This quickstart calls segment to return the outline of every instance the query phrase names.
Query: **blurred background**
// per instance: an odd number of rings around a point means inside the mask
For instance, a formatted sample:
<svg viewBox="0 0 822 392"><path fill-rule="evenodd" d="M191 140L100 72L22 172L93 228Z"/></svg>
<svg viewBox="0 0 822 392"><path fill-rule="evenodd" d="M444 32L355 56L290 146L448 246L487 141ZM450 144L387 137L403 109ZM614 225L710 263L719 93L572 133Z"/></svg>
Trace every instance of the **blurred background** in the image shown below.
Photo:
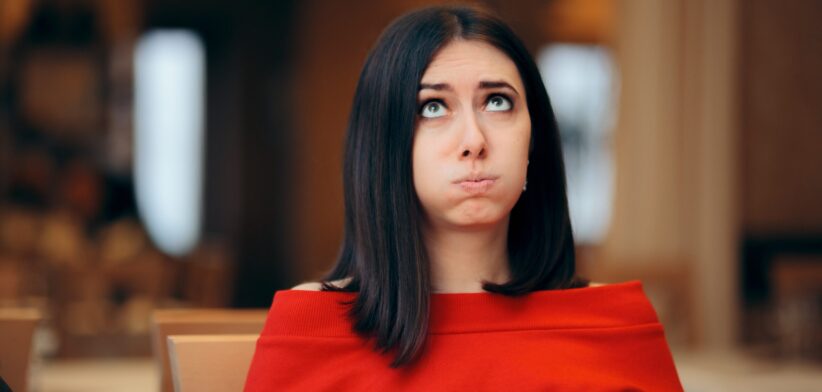
<svg viewBox="0 0 822 392"><path fill-rule="evenodd" d="M317 278L334 262L342 234L342 141L356 81L367 52L390 21L409 10L442 2L421 0L372 1L136 0L0 0L0 312L35 311L39 320L32 341L31 390L157 390L158 373L152 363L151 316L156 309L219 308L267 308L276 290ZM570 204L582 274L600 283L640 279L660 315L686 390L812 390L822 384L822 101L821 2L812 0L490 0L478 2L505 19L525 42L538 62L560 123L567 168Z"/></svg>

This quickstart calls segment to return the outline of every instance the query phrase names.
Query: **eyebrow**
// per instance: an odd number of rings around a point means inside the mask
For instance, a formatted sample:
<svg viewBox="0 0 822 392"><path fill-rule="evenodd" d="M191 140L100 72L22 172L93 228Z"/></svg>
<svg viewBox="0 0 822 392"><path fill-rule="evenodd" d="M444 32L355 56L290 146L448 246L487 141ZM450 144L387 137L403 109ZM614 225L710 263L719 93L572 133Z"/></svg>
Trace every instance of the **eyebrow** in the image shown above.
<svg viewBox="0 0 822 392"><path fill-rule="evenodd" d="M480 89L484 89L505 88L512 90L515 94L519 95L519 92L512 86L508 83L504 81L480 81L479 86ZM419 87L419 90L429 89L437 91L453 91L453 87L449 84L445 83L437 83L433 84L421 83Z"/></svg>

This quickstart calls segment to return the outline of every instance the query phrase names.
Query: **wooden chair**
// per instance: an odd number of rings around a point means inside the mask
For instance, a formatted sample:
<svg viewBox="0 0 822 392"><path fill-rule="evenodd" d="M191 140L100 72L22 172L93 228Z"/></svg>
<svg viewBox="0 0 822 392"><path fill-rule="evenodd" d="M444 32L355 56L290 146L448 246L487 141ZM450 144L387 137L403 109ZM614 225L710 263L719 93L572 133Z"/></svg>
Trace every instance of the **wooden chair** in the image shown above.
<svg viewBox="0 0 822 392"><path fill-rule="evenodd" d="M0 308L0 375L13 391L27 391L29 374L30 362L32 351L34 331L41 318L39 311L27 308Z"/></svg>
<svg viewBox="0 0 822 392"><path fill-rule="evenodd" d="M249 334L259 335L264 325L267 310L262 309L246 310L224 309L176 309L174 310L156 310L152 317L152 341L154 355L159 368L161 387L161 392L169 392L174 391L168 352L167 337L173 335L216 335Z"/></svg>
<svg viewBox="0 0 822 392"><path fill-rule="evenodd" d="M246 377L254 352L258 334L250 335L173 335L168 337L168 342L174 391L178 392L242 391Z"/></svg>

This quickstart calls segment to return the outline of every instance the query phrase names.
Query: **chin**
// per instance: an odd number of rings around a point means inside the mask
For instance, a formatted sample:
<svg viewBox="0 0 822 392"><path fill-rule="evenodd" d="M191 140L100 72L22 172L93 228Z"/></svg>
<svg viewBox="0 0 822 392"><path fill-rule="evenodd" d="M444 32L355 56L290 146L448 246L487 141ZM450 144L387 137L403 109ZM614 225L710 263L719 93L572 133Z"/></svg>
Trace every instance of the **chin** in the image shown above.
<svg viewBox="0 0 822 392"><path fill-rule="evenodd" d="M508 215L508 214L496 208L483 207L485 208L463 208L453 214L449 220L453 225L468 228L481 228L494 226L502 222Z"/></svg>

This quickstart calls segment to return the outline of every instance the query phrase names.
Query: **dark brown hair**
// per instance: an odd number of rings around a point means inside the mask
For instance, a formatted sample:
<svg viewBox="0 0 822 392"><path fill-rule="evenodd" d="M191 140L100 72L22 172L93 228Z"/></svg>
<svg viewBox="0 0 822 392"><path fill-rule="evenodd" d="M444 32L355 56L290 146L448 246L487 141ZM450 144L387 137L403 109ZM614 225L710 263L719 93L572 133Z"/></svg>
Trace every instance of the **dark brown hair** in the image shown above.
<svg viewBox="0 0 822 392"><path fill-rule="evenodd" d="M574 248L566 195L566 185L560 142L555 118L538 68L522 43L502 21L475 7L429 7L409 13L394 21L384 32L368 56L359 78L348 126L344 157L345 230L341 251L335 266L323 279L323 290L358 292L356 299L349 303L355 332L374 339L377 351L395 353L392 368L412 362L421 352L427 335L430 293L429 262L421 231L422 209L413 185L411 154L417 110L417 97L420 80L436 52L454 39L480 40L503 51L516 65L525 87L532 128L528 172L528 190L523 193L511 212L508 240L511 280L503 284L483 283L483 290L513 297L534 291L585 286L586 282L576 278ZM338 288L327 282L351 277L344 287Z"/></svg>

